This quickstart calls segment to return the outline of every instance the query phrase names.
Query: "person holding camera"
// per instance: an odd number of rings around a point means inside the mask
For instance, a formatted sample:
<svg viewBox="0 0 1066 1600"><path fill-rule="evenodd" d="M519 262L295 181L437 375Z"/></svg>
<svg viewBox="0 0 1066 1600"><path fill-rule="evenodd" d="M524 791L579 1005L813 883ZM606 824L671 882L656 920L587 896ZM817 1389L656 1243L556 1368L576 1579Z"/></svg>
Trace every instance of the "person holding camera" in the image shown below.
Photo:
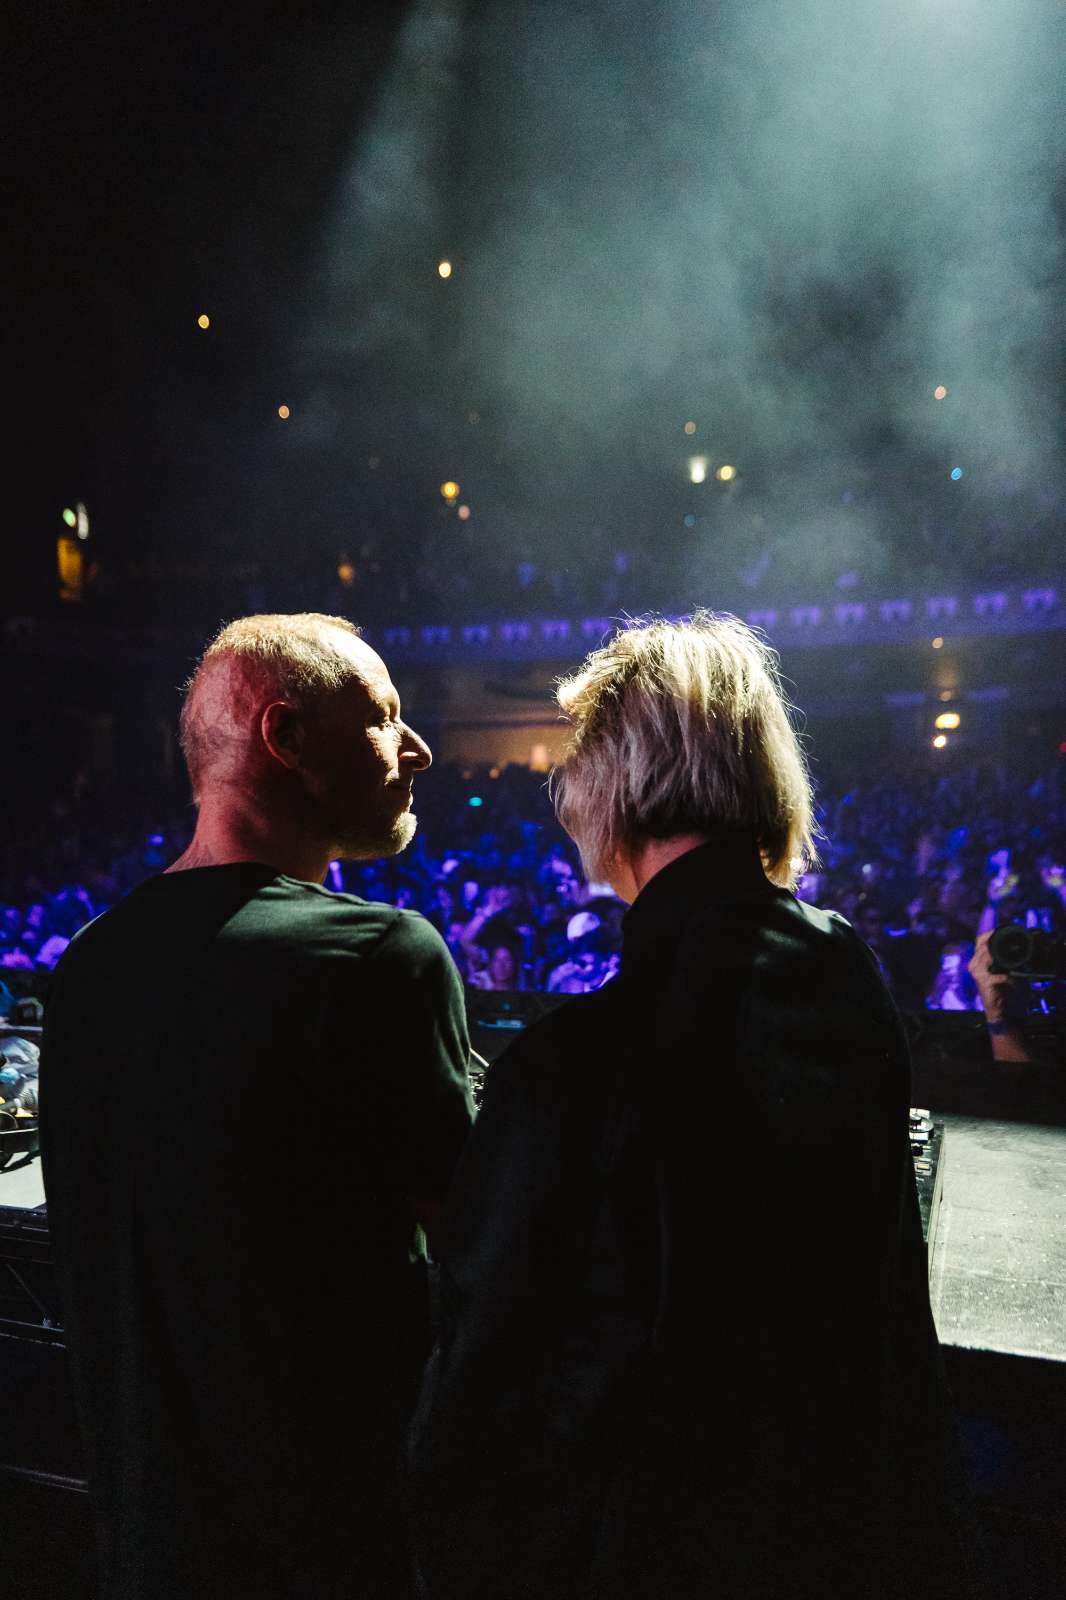
<svg viewBox="0 0 1066 1600"><path fill-rule="evenodd" d="M991 930L979 934L968 968L980 995L993 1057L998 1062L1029 1065L1031 1060L1022 1031L1018 1010L1016 982L1009 973L997 968L989 947L996 934Z"/></svg>

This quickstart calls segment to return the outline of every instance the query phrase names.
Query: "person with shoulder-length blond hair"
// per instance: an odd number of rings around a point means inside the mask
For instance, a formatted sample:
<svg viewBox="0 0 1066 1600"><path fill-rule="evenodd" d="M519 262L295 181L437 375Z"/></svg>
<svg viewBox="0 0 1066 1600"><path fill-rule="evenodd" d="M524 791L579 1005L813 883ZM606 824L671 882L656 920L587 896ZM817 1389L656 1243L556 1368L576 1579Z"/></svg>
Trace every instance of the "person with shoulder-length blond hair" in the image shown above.
<svg viewBox="0 0 1066 1600"><path fill-rule="evenodd" d="M559 685L558 702L572 722L571 746L554 782L559 819L578 845L588 877L611 882L627 902L635 899L634 860L650 843L677 855L679 842L729 830L755 837L767 878L789 889L814 853L812 793L806 764L780 685L774 653L738 619L701 613L686 625L656 622L619 631L607 646L589 657L582 670Z"/></svg>
<svg viewBox="0 0 1066 1600"><path fill-rule="evenodd" d="M560 819L579 845L586 871L627 900L620 974L596 993L571 1000L522 1034L488 1071L482 1109L451 1190L441 1281L442 1324L412 1428L409 1462L418 1573L427 1600L830 1600L947 1600L973 1594L972 1525L928 1298L926 1262L908 1136L909 1068L902 1026L868 949L842 918L799 903L790 887L815 850L811 782L771 649L738 619L701 613L688 622L646 621L623 628L557 689L571 737L553 784Z"/></svg>

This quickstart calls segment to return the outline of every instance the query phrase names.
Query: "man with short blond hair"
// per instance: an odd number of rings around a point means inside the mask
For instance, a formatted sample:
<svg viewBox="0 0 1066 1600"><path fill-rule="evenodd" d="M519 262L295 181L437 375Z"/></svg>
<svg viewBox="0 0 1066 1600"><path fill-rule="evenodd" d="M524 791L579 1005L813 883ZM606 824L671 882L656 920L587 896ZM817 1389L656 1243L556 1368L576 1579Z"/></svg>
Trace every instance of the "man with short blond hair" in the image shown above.
<svg viewBox="0 0 1066 1600"><path fill-rule="evenodd" d="M405 722L386 666L346 619L305 614L246 617L225 627L204 653L183 701L182 740L199 815L192 843L182 857L80 933L60 962L45 1021L41 1123L49 1218L101 1548L101 1600L331 1600L405 1596L407 1560L394 1486L395 1453L428 1345L428 1302L422 1222L432 1227L472 1119L462 987L442 939L422 917L321 887L332 858L395 855L414 835L413 782L432 760L426 744Z"/></svg>

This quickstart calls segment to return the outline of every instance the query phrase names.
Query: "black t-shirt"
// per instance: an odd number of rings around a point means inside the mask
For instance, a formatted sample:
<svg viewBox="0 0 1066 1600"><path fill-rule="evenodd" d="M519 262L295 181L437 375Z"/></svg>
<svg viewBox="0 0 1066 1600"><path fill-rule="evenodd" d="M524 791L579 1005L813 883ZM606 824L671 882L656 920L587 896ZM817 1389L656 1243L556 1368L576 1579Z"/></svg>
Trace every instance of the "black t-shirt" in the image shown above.
<svg viewBox="0 0 1066 1600"><path fill-rule="evenodd" d="M329 892L254 863L175 872L149 881L77 936L57 969L45 1024L41 1081L42 1142L51 1235L102 1546L103 1596L157 1600L198 1595L302 1597L402 1592L403 1558L390 1505L396 1445L427 1348L428 1310L424 1255L407 1197L430 1202L443 1198L472 1119L466 1023L460 981L440 935L419 915Z"/></svg>

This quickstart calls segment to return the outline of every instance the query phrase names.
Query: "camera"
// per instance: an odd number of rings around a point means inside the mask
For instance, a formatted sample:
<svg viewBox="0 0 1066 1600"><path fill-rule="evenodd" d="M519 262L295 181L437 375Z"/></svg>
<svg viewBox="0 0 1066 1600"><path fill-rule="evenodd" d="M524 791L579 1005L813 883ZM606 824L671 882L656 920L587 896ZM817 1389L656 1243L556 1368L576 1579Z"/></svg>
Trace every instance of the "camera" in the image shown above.
<svg viewBox="0 0 1066 1600"><path fill-rule="evenodd" d="M992 971L1025 981L1044 982L1066 979L1066 939L1039 928L1029 928L1016 924L1009 924L995 930L990 937L988 948Z"/></svg>

